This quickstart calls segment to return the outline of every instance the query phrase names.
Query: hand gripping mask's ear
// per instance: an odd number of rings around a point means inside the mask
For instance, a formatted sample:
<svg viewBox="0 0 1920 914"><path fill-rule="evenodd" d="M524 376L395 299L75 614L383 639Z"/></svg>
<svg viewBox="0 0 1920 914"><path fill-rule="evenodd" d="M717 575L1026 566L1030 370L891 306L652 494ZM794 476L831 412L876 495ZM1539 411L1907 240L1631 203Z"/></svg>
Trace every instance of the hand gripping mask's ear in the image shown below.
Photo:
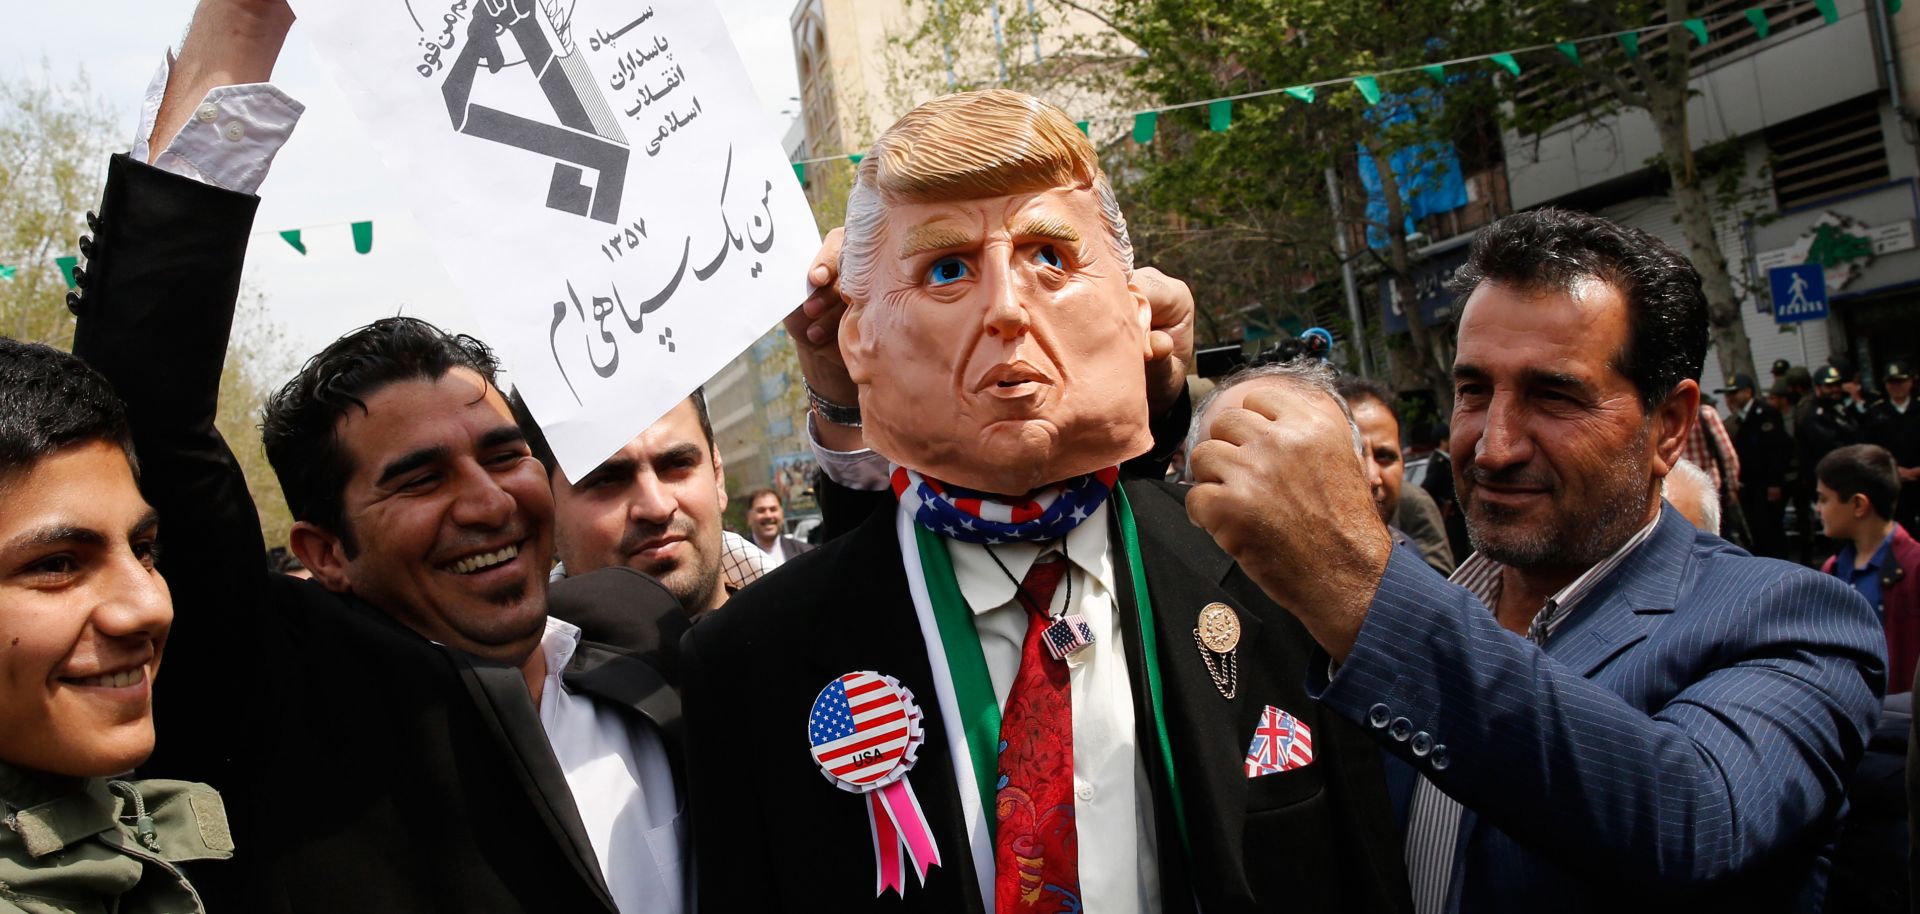
<svg viewBox="0 0 1920 914"><path fill-rule="evenodd" d="M840 326L841 349L860 394L867 442L890 460L949 483L1012 496L1115 464L1150 448L1145 372L1151 309L1131 279L1132 253L1126 225L1090 142L1061 110L1018 92L992 90L943 96L914 109L885 133L863 160L848 202L841 289L850 307Z"/></svg>

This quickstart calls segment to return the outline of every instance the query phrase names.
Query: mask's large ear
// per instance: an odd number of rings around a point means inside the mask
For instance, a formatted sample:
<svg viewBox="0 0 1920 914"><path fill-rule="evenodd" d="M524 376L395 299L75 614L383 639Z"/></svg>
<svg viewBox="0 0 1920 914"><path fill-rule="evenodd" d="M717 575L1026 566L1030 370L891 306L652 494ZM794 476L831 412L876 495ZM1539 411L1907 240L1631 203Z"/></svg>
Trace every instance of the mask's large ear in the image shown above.
<svg viewBox="0 0 1920 914"><path fill-rule="evenodd" d="M310 522L300 521L294 523L289 535L289 548L311 573L314 580L333 592L344 593L351 590L348 575L349 560L340 537Z"/></svg>
<svg viewBox="0 0 1920 914"><path fill-rule="evenodd" d="M1140 285L1129 275L1127 289L1136 308L1136 318L1140 329L1144 361L1151 361L1153 356L1151 335L1152 317L1152 305Z"/></svg>
<svg viewBox="0 0 1920 914"><path fill-rule="evenodd" d="M838 325L838 342L842 358L850 378L856 385L865 386L871 382L871 367L876 356L871 350L871 335L863 325L868 316L869 310L866 303L848 301Z"/></svg>

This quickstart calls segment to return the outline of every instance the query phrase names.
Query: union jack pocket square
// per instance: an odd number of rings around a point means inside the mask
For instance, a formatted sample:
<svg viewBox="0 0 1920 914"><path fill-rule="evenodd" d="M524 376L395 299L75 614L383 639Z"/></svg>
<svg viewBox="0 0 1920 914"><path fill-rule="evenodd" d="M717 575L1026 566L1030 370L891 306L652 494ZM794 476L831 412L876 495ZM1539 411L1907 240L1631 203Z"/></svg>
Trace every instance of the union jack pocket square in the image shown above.
<svg viewBox="0 0 1920 914"><path fill-rule="evenodd" d="M1313 762L1312 739L1310 728L1287 712L1269 705L1264 710L1255 730L1245 761L1247 778L1252 778L1302 768Z"/></svg>

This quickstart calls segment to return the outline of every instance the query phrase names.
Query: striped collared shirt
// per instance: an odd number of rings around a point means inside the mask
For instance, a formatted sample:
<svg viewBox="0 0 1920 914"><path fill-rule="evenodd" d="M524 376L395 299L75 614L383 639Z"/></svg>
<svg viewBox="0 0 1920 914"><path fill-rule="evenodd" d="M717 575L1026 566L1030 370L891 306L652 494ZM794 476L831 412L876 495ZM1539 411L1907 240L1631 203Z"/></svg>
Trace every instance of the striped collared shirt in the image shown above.
<svg viewBox="0 0 1920 914"><path fill-rule="evenodd" d="M1416 914L1441 914L1446 908L1463 807L1421 774L1417 782L1409 811L1405 856ZM1526 637L1543 648L1589 594L1650 537L1660 520L1658 515L1607 558L1587 570L1548 600L1532 621ZM1507 567L1480 552L1473 553L1448 580L1471 592L1493 612L1502 592L1502 573Z"/></svg>

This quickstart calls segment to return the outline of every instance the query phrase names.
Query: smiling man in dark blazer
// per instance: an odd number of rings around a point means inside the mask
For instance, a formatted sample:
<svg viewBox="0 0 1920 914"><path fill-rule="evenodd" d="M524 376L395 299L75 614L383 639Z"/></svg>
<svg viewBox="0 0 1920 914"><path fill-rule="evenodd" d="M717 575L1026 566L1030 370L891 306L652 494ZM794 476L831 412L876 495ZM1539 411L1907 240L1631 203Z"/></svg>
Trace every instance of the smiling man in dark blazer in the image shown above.
<svg viewBox="0 0 1920 914"><path fill-rule="evenodd" d="M1475 553L1446 581L1361 518L1372 506L1366 486L1342 470L1348 430L1301 397L1267 391L1213 417L1191 457L1196 484L1186 507L1273 599L1297 614L1323 650L1308 668L1311 691L1330 712L1362 725L1393 758L1389 777L1406 817L1406 859L1417 912L1819 911L1828 867L1823 858L1845 807L1845 783L1862 755L1885 681L1884 644L1870 608L1847 586L1804 567L1753 556L1693 526L1658 495L1700 410L1697 379L1707 346L1707 306L1698 275L1684 258L1650 235L1583 214L1545 210L1513 215L1482 229L1462 270L1451 452Z"/></svg>
<svg viewBox="0 0 1920 914"><path fill-rule="evenodd" d="M590 636L549 613L547 578L553 546L553 503L547 480L493 383L494 360L483 344L410 319L391 318L343 337L314 358L265 410L266 445L296 521L291 544L315 580L267 573L258 518L240 467L212 423L245 250L257 201L249 187L220 186L231 170L184 174L116 155L71 306L79 317L74 348L124 397L149 499L165 519L159 564L178 609L155 710L167 735L144 773L206 780L225 797L237 853L229 864L193 874L210 910L261 912L670 912L684 909L678 700L667 679L678 605L659 584L622 568L611 581L579 579L553 608L622 606L625 617ZM265 79L292 17L284 5L206 0L195 15L149 147L166 151L191 116L202 133L249 110L235 96L275 94L255 84L208 94L208 88Z"/></svg>
<svg viewBox="0 0 1920 914"><path fill-rule="evenodd" d="M1118 478L1117 464L1148 450L1149 305L1131 278L1131 245L1091 146L1059 109L1014 92L951 95L919 107L886 133L863 163L849 206L839 341L873 448L898 464L892 501L852 532L791 561L695 625L685 642L692 802L702 910L1139 911L1393 911L1407 898L1379 756L1360 729L1324 712L1303 693L1311 641L1185 518L1178 487Z"/></svg>

